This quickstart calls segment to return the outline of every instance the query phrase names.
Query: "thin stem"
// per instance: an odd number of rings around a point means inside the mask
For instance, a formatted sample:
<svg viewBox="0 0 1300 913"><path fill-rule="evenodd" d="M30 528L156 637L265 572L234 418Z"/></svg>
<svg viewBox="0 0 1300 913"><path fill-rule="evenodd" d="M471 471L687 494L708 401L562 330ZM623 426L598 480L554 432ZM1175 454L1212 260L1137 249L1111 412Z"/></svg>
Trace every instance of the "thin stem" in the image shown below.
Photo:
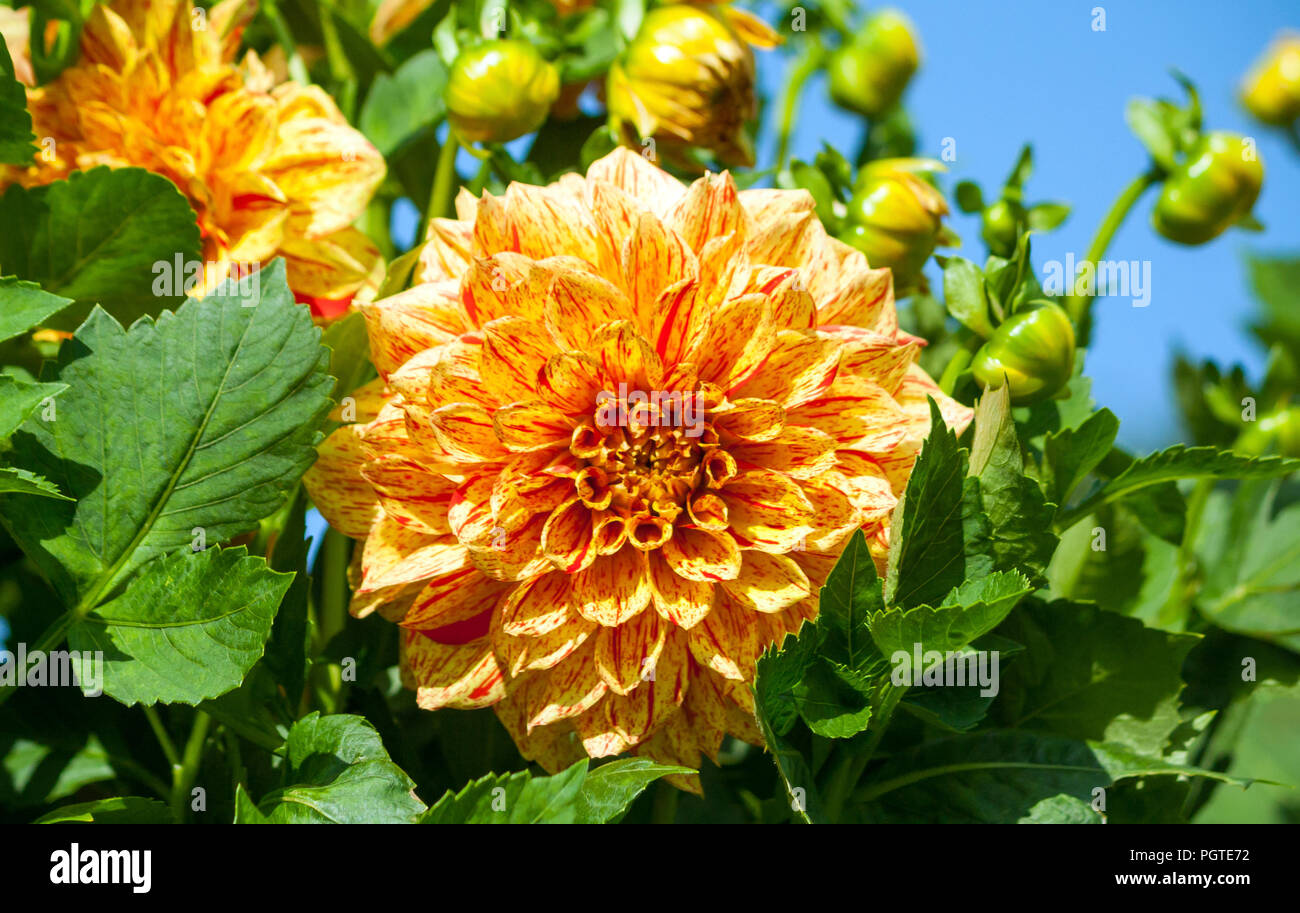
<svg viewBox="0 0 1300 913"><path fill-rule="evenodd" d="M1156 623L1158 627L1166 627L1178 620L1190 599L1189 589L1197 567L1194 549L1206 507L1215 485L1214 478L1204 478L1197 481L1188 500L1183 536L1177 555L1176 578L1170 589L1168 598L1159 611Z"/></svg>
<svg viewBox="0 0 1300 913"><path fill-rule="evenodd" d="M423 230L417 241L427 237L429 226L434 218L444 215L449 207L457 176L455 162L460 143L453 130L449 130L447 137L440 151L429 203L425 215Z"/></svg>
<svg viewBox="0 0 1300 913"><path fill-rule="evenodd" d="M203 711L197 710L181 763L173 765L173 787L171 801L171 806L175 819L179 822L186 820L187 800L197 778L202 758L202 751L212 719Z"/></svg>
<svg viewBox="0 0 1300 913"><path fill-rule="evenodd" d="M303 85L309 85L311 80L303 60L298 51L290 30L279 10L275 0L263 0L260 7L286 56L287 68L291 79Z"/></svg>
<svg viewBox="0 0 1300 913"><path fill-rule="evenodd" d="M28 653L47 652L60 644L63 640L74 619L73 612L65 612L43 632L41 636ZM24 670L15 669L16 675L13 684L0 688L0 707L4 704L18 689ZM14 658L8 661L16 663L18 659Z"/></svg>
<svg viewBox="0 0 1300 913"><path fill-rule="evenodd" d="M168 764L174 768L181 763L180 757L170 736L163 725L155 707L147 705L143 707L144 713L167 760Z"/></svg>
<svg viewBox="0 0 1300 913"><path fill-rule="evenodd" d="M938 385L945 394L951 395L961 374L968 368L972 361L975 353L983 343L983 339L963 328L961 332L965 338L961 340L961 347L953 354L942 375Z"/></svg>
<svg viewBox="0 0 1300 913"><path fill-rule="evenodd" d="M660 824L670 824L675 821L679 796L679 790L661 779L656 785L651 814L651 823Z"/></svg>
<svg viewBox="0 0 1300 913"><path fill-rule="evenodd" d="M1152 169L1136 178L1120 192L1099 226L1085 257L1079 268L1083 269L1086 264L1092 264L1094 269L1096 264L1104 255L1111 241L1128 214L1147 188L1161 180L1162 174L1158 170ZM1078 294L1076 277L1066 277L1072 285L1066 303L1067 312L1079 331L1081 344L1086 344L1090 319L1089 308L1093 295Z"/></svg>
<svg viewBox="0 0 1300 913"><path fill-rule="evenodd" d="M785 167L789 156L789 147L794 125L799 96L806 81L820 66L823 54L820 44L808 40L804 46L802 53L792 64L781 105L781 119L778 129L778 145L776 163L778 171Z"/></svg>

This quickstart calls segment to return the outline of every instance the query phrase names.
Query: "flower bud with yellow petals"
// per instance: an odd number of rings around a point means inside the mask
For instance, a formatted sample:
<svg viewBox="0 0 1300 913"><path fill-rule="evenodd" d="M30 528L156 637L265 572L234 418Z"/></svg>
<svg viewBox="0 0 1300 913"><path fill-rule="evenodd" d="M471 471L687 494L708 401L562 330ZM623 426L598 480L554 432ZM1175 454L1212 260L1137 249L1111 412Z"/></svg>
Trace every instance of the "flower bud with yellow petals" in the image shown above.
<svg viewBox="0 0 1300 913"><path fill-rule="evenodd" d="M533 45L525 41L508 39L488 41L461 52L451 68L445 93L449 122L459 136L469 142L505 142L534 131L542 125L560 92L559 74L555 67L543 58Z"/></svg>
<svg viewBox="0 0 1300 913"><path fill-rule="evenodd" d="M1285 33L1280 35L1247 75L1241 89L1241 101L1254 117L1267 124L1286 127L1300 117L1300 34Z"/></svg>
<svg viewBox="0 0 1300 913"><path fill-rule="evenodd" d="M864 253L871 267L891 269L897 290L901 292L913 286L941 236L942 218L949 211L941 192L919 175L923 172L942 169L938 163L920 159L882 159L868 164L859 173L853 197L848 206L850 226L841 238Z"/></svg>
<svg viewBox="0 0 1300 913"><path fill-rule="evenodd" d="M756 114L755 65L751 45L768 49L779 43L779 37L765 23L748 13L727 7L676 4L653 9L646 15L635 38L609 71L606 92L611 129L630 147L650 138L670 156L693 147L710 150L724 164L751 166L755 158L744 124Z"/></svg>

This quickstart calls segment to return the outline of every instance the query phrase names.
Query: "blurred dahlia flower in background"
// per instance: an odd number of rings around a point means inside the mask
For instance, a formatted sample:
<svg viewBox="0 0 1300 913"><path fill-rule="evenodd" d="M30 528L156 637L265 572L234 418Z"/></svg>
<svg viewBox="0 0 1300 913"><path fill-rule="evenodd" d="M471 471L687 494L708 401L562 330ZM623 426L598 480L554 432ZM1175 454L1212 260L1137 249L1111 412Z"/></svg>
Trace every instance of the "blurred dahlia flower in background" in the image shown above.
<svg viewBox="0 0 1300 913"><path fill-rule="evenodd" d="M285 257L289 286L319 314L334 315L382 268L379 251L352 223L361 215L385 173L385 162L371 144L347 122L329 95L317 87L279 81L253 51L234 63L243 29L257 8L252 0L223 0L204 13L187 0L116 0L94 7L82 33L79 61L45 86L27 90L35 134L44 145L33 167L0 167L0 187L16 182L32 187L66 177L70 171L103 165L142 167L171 179L196 209L206 260L219 265L213 274L222 277L230 267ZM4 21L10 50L25 46L25 33L9 35L16 23Z"/></svg>
<svg viewBox="0 0 1300 913"><path fill-rule="evenodd" d="M972 418L915 364L922 342L898 329L890 274L824 231L806 191L738 190L726 172L684 185L628 149L621 149L547 187L512 184L502 196L461 194L455 219L433 219L414 288L363 306L379 379L355 393L356 420L328 437L305 481L316 504L335 528L358 540L353 614L379 613L402 626L402 671L424 709L493 707L525 756L554 772L578 758L633 752L697 768L703 754L714 758L726 733L759 744L750 687L761 651L817 614L819 589L848 538L861 527L883 568L890 517L931 421L926 397L935 397L948 424L962 430Z"/></svg>

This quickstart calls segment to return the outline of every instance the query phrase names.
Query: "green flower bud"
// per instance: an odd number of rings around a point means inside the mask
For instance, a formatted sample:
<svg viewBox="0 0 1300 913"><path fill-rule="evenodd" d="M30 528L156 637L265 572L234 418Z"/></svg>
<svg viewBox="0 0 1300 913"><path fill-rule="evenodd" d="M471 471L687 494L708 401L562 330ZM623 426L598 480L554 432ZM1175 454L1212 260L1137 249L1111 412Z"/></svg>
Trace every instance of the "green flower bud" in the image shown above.
<svg viewBox="0 0 1300 913"><path fill-rule="evenodd" d="M488 41L460 53L451 68L445 93L449 122L459 136L467 142L506 142L533 131L541 126L560 91L558 70L540 55L533 45L525 41L501 39Z"/></svg>
<svg viewBox="0 0 1300 913"><path fill-rule="evenodd" d="M937 163L916 159L882 159L865 166L859 173L853 197L848 205L849 227L840 238L864 253L870 266L893 270L896 291L901 292L914 286L923 266L933 252L942 230L941 217L948 212L947 204L936 188L918 176L918 172L936 169Z"/></svg>
<svg viewBox="0 0 1300 913"><path fill-rule="evenodd" d="M1249 423L1232 448L1237 451L1254 455L1269 453L1276 443L1276 453L1288 457L1300 457L1300 404L1282 407L1259 417L1256 422Z"/></svg>
<svg viewBox="0 0 1300 913"><path fill-rule="evenodd" d="M1011 400L1014 405L1027 405L1049 398L1065 387L1073 373L1076 335L1065 311L1051 302L1037 302L1035 308L1015 313L997 327L993 335L975 355L971 367L975 378L985 387L998 388L1005 382L1009 383Z"/></svg>
<svg viewBox="0 0 1300 913"><path fill-rule="evenodd" d="M832 55L828 67L831 99L839 106L867 117L878 117L897 103L919 64L920 54L910 21L898 11L885 10L870 17L859 32Z"/></svg>
<svg viewBox="0 0 1300 913"><path fill-rule="evenodd" d="M1018 236L1018 216L1015 205L1004 199L1000 199L984 209L982 215L981 235L991 253L1004 257L1010 257L1014 252Z"/></svg>
<svg viewBox="0 0 1300 913"><path fill-rule="evenodd" d="M1252 146L1240 135L1222 131L1215 131L1204 135L1186 160L1166 179L1152 216L1153 225L1160 234L1176 242L1189 245L1202 244L1216 237L1251 211L1262 185L1263 167Z"/></svg>

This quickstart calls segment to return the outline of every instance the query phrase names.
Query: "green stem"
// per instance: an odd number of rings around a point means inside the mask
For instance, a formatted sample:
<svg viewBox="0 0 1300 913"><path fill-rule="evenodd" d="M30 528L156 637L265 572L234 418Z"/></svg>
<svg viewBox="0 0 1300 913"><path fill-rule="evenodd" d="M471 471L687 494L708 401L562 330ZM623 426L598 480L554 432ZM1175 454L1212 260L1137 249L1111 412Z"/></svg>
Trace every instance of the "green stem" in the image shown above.
<svg viewBox="0 0 1300 913"><path fill-rule="evenodd" d="M169 765L174 768L181 763L180 757L170 736L163 725L155 707L146 705L143 709L146 717L164 754Z"/></svg>
<svg viewBox="0 0 1300 913"><path fill-rule="evenodd" d="M449 208L457 176L455 162L460 143L453 130L449 130L446 140L439 153L430 199L425 215L422 232L417 242L427 237L428 228L434 218L443 216Z"/></svg>
<svg viewBox="0 0 1300 913"><path fill-rule="evenodd" d="M172 766L173 786L171 800L171 808L176 821L181 822L186 820L189 795L197 778L202 758L202 751L212 719L204 712L200 710L196 714L181 762Z"/></svg>
<svg viewBox="0 0 1300 913"><path fill-rule="evenodd" d="M262 0L260 7L286 56L287 66L291 79L303 85L309 85L311 80L303 60L298 51L290 30L279 10L275 0Z"/></svg>
<svg viewBox="0 0 1300 913"><path fill-rule="evenodd" d="M793 62L781 104L781 119L778 129L778 145L776 163L778 171L785 168L789 154L789 147L794 125L798 99L805 82L821 65L823 53L821 45L813 41L806 41L800 56Z"/></svg>
<svg viewBox="0 0 1300 913"><path fill-rule="evenodd" d="M1099 226L1080 268L1089 262L1094 266L1104 255L1115 234L1137 201L1148 188L1163 178L1161 172L1152 169L1136 178L1120 192ZM1093 296L1078 294L1076 290L1076 276L1065 278L1071 284L1066 302L1066 310L1079 331L1081 345L1086 344L1090 320L1089 309Z"/></svg>
<svg viewBox="0 0 1300 913"><path fill-rule="evenodd" d="M897 706L906 692L906 688L886 686L887 690L877 712L873 714L871 730L865 746L860 750L845 750L830 778L826 794L825 807L828 821L834 823L840 820L844 804L861 778L884 736Z"/></svg>
<svg viewBox="0 0 1300 913"><path fill-rule="evenodd" d="M1197 563L1194 548L1206 507L1215 485L1214 478L1204 478L1197 481L1188 499L1185 526L1177 557L1176 579L1171 587L1167 600L1158 612L1156 626L1169 627L1185 614L1185 609L1191 598L1190 588L1197 569Z"/></svg>
<svg viewBox="0 0 1300 913"><path fill-rule="evenodd" d="M60 644L63 640L74 619L73 612L66 612L54 622L43 633L34 646L27 651L30 654L38 651L47 652ZM16 676L14 684L3 687L0 691L0 707L18 690L20 680ZM21 673L25 670L14 670ZM16 658L8 661L16 662Z"/></svg>
<svg viewBox="0 0 1300 913"><path fill-rule="evenodd" d="M675 821L679 796L679 790L661 779L656 785L651 814L651 823L658 824L671 824Z"/></svg>
<svg viewBox="0 0 1300 913"><path fill-rule="evenodd" d="M942 391L946 394L951 395L961 374L969 367L975 353L983 343L982 338L963 329L964 338L961 342L961 347L953 354L940 379L939 384Z"/></svg>

